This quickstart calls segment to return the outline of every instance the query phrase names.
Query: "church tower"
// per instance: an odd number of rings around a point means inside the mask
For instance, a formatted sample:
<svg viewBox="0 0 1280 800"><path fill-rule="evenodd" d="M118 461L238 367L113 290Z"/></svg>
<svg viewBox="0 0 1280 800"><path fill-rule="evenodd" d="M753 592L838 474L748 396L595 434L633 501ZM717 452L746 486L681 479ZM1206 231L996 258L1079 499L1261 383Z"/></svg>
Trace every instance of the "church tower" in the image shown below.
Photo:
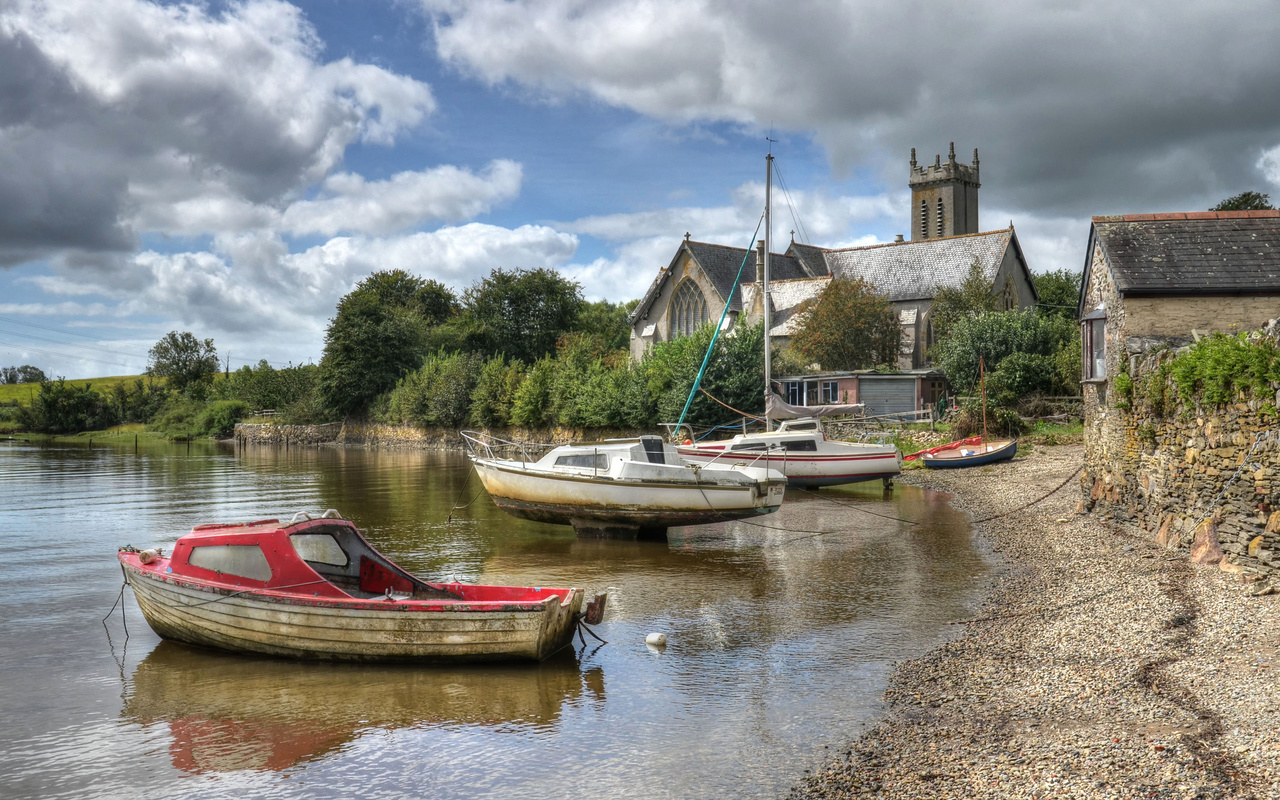
<svg viewBox="0 0 1280 800"><path fill-rule="evenodd" d="M918 166L914 147L911 152L909 185L911 189L912 241L979 232L978 219L979 158L975 147L971 166L957 163L954 142L951 142L948 162L943 163L939 154L932 165Z"/></svg>

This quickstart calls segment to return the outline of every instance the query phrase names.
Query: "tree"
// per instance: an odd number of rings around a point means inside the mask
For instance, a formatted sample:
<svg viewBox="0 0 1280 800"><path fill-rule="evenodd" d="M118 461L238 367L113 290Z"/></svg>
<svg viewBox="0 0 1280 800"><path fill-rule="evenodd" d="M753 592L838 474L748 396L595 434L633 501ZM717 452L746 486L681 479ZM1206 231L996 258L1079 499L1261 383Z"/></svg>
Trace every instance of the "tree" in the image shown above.
<svg viewBox="0 0 1280 800"><path fill-rule="evenodd" d="M1252 191L1247 191L1225 199L1209 210L1216 211L1261 210L1275 210L1269 201L1269 194L1259 193Z"/></svg>
<svg viewBox="0 0 1280 800"><path fill-rule="evenodd" d="M1062 269L1033 275L1033 279L1038 299L1037 309L1046 314L1076 320L1077 316L1080 286L1083 273Z"/></svg>
<svg viewBox="0 0 1280 800"><path fill-rule="evenodd" d="M167 378L169 386L178 391L196 395L202 394L221 364L212 339L199 340L189 332L171 331L159 340L149 351L148 376Z"/></svg>
<svg viewBox="0 0 1280 800"><path fill-rule="evenodd" d="M323 405L337 416L363 412L374 398L390 390L405 373L417 369L427 354L428 333L455 312L456 303L451 292L438 282L421 279L402 270L375 272L339 301L335 316L328 327L318 377L319 394Z"/></svg>
<svg viewBox="0 0 1280 800"><path fill-rule="evenodd" d="M896 362L901 336L898 321L889 301L864 280L834 277L818 298L805 302L797 312L804 315L802 326L792 339L791 345L805 361L817 361L824 370L862 369Z"/></svg>
<svg viewBox="0 0 1280 800"><path fill-rule="evenodd" d="M945 337L947 333L958 320L978 317L997 310L997 299L992 292L992 281L987 276L980 262L975 259L971 265L968 274L960 287L946 287L937 291L929 312L929 319L935 341Z"/></svg>
<svg viewBox="0 0 1280 800"><path fill-rule="evenodd" d="M615 304L605 300L584 304L578 319L577 330L598 338L605 350L627 349L630 341L630 327L628 323L628 316L638 304L638 300Z"/></svg>
<svg viewBox="0 0 1280 800"><path fill-rule="evenodd" d="M975 393L978 385L980 360L984 363L988 376L997 371L1005 359L1016 353L1045 357L1048 361L1022 359L1016 363L1018 373L1025 374L1031 368L1052 372L1052 363L1064 347L1078 348L1079 327L1071 319L1041 314L1036 311L1002 311L958 320L945 338L939 341L935 349L934 363L945 373L950 384L961 394ZM1013 391L1030 385L1028 378L1009 375Z"/></svg>
<svg viewBox="0 0 1280 800"><path fill-rule="evenodd" d="M585 304L578 284L549 269L507 271L499 267L464 293L461 315L453 325L460 331L457 341L459 348L491 355L501 354L529 363L554 352L559 337L575 329Z"/></svg>
<svg viewBox="0 0 1280 800"><path fill-rule="evenodd" d="M11 366L0 369L0 383L8 384L41 383L48 381L46 374L38 368L31 365L23 365L21 366Z"/></svg>

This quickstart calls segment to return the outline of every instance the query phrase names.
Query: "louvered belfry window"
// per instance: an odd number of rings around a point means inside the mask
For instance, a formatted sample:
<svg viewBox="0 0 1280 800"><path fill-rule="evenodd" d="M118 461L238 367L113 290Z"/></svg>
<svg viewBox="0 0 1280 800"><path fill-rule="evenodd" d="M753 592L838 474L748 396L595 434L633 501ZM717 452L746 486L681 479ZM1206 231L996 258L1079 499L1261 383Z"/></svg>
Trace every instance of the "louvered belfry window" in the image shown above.
<svg viewBox="0 0 1280 800"><path fill-rule="evenodd" d="M922 199L920 208L921 220L921 234L922 238L928 238L929 234L929 219L927 201Z"/></svg>
<svg viewBox="0 0 1280 800"><path fill-rule="evenodd" d="M937 202L937 212L936 229L938 237L944 237L944 205L943 201L940 197Z"/></svg>
<svg viewBox="0 0 1280 800"><path fill-rule="evenodd" d="M686 280L677 288L671 304L670 321L671 339L690 335L709 320L707 303L703 294L694 281Z"/></svg>

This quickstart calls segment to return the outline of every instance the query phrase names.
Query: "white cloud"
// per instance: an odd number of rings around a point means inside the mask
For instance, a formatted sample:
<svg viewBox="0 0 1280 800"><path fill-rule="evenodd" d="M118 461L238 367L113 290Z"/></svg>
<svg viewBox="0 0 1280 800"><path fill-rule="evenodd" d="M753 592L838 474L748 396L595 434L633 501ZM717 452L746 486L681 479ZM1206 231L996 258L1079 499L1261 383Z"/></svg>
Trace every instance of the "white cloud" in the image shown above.
<svg viewBox="0 0 1280 800"><path fill-rule="evenodd" d="M1276 187L1280 189L1280 144L1276 146L1264 151L1258 160L1257 166L1267 180Z"/></svg>
<svg viewBox="0 0 1280 800"><path fill-rule="evenodd" d="M297 7L275 0L248 0L216 13L201 5L164 5L144 0L14 0L0 7L0 75L0 141L0 263L13 263L65 249L130 251L141 232L188 235L270 225L278 211L335 170L349 145L358 141L385 144L418 125L436 109L430 87L415 79L348 59L320 62L321 43ZM506 173L488 178L510 182Z"/></svg>
<svg viewBox="0 0 1280 800"><path fill-rule="evenodd" d="M486 84L520 87L536 98L591 98L667 121L744 123L812 134L825 146L837 171L865 164L896 185L909 147L918 146L925 159L955 140L965 155L975 145L984 152L984 180L1001 186L1003 205L1050 216L1202 207L1257 180L1256 153L1280 139L1280 105L1259 100L1275 95L1280 82L1280 60L1261 58L1280 36L1280 17L1267 0L1247 0L1223 14L1221 7L1191 0L1139 5L1088 0L1066 4L1035 0L982 0L970 4L837 2L783 5L755 0L419 0L434 20L434 43L443 60Z"/></svg>
<svg viewBox="0 0 1280 800"><path fill-rule="evenodd" d="M368 182L358 174L342 173L325 179L321 198L293 203L283 212L283 227L295 234L315 233L332 235L342 231L381 234L407 229L428 220L461 221L489 211L494 205L515 198L520 191L522 172L520 164L507 160L494 160L480 175L452 166L444 166L419 172L402 172L385 181Z"/></svg>

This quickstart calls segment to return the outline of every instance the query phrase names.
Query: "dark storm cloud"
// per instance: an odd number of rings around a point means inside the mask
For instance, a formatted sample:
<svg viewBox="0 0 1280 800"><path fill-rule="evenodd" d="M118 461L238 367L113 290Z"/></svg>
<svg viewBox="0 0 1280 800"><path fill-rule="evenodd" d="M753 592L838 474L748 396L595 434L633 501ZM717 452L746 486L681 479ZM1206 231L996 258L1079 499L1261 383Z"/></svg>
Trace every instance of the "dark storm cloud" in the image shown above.
<svg viewBox="0 0 1280 800"><path fill-rule="evenodd" d="M422 0L436 20L436 44L445 60L488 83L515 83L543 95L585 94L669 120L723 120L809 131L826 146L837 172L856 166L879 168L888 184L900 184L910 147L917 146L923 162L956 141L958 158L969 160L976 145L982 152L984 201L1046 217L1130 210L1197 208L1231 193L1266 183L1257 165L1262 152L1280 145L1280 60L1272 56L1280 36L1280 13L1270 1L1212 4L1188 0L1154 3L1075 2L875 3L780 4L775 2L636 0L522 2Z"/></svg>

